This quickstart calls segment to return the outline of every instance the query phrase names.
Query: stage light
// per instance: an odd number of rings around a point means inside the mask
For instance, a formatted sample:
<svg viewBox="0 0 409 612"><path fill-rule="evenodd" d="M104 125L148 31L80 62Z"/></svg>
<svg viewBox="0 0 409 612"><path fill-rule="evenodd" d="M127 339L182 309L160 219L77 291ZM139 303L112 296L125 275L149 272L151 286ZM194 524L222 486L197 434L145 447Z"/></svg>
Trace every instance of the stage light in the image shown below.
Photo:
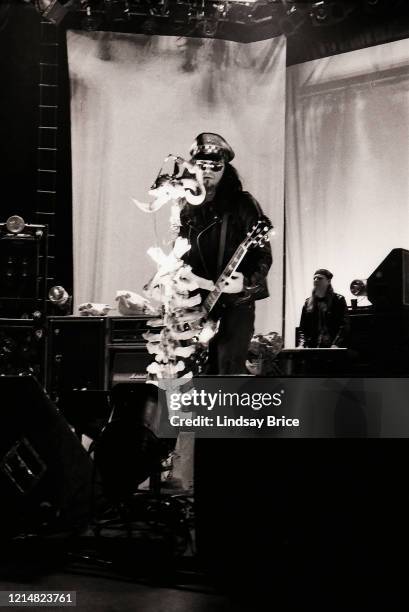
<svg viewBox="0 0 409 612"><path fill-rule="evenodd" d="M85 30L89 31L93 31L97 30L101 23L101 17L96 15L97 14L93 13L91 7L88 5L86 8L86 15L84 19L82 21L82 25Z"/></svg>
<svg viewBox="0 0 409 612"><path fill-rule="evenodd" d="M206 19L202 22L201 26L202 32L204 36L211 37L216 35L218 27L218 23L217 19Z"/></svg>
<svg viewBox="0 0 409 612"><path fill-rule="evenodd" d="M63 19L68 12L66 7L60 4L58 0L35 0L34 5L38 12L46 19L56 25L60 24Z"/></svg>
<svg viewBox="0 0 409 612"><path fill-rule="evenodd" d="M306 15L305 11L299 10L296 6L292 5L286 12L286 16L281 18L279 22L280 29L283 35L288 36L292 35L305 23L307 15Z"/></svg>
<svg viewBox="0 0 409 612"><path fill-rule="evenodd" d="M14 234L18 234L22 232L24 230L25 226L25 222L23 218L17 215L12 215L14 216L9 217L6 222L6 226L9 232Z"/></svg>
<svg viewBox="0 0 409 612"><path fill-rule="evenodd" d="M225 3L220 3L216 5L216 10L221 16L225 17L227 13L227 4Z"/></svg>
<svg viewBox="0 0 409 612"><path fill-rule="evenodd" d="M357 297L367 296L367 280L365 279L363 280L359 279L355 279L351 282L350 286L350 290L353 295Z"/></svg>
<svg viewBox="0 0 409 612"><path fill-rule="evenodd" d="M332 26L346 19L355 8L353 4L345 2L345 0L340 0L336 1L323 1L314 3L311 8L310 16L313 26Z"/></svg>
<svg viewBox="0 0 409 612"><path fill-rule="evenodd" d="M65 289L64 287L60 286L53 286L48 293L48 298L51 303L64 315L69 314L71 310L72 298Z"/></svg>
<svg viewBox="0 0 409 612"><path fill-rule="evenodd" d="M319 1L321 2L317 2L312 5L311 17L313 21L315 20L319 23L325 22L328 18L329 14L327 6L326 6L324 1Z"/></svg>
<svg viewBox="0 0 409 612"><path fill-rule="evenodd" d="M66 303L68 301L69 297L68 292L61 286L54 286L49 290L48 295L48 297L51 302L56 305L62 305Z"/></svg>

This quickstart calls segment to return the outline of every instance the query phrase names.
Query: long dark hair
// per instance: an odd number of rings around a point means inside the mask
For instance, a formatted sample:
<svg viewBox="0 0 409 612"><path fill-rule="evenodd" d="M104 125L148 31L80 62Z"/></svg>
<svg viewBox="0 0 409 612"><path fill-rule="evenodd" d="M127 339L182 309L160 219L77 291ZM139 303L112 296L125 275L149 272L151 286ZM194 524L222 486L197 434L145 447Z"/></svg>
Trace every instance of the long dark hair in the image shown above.
<svg viewBox="0 0 409 612"><path fill-rule="evenodd" d="M217 188L216 195L216 199L221 198L228 198L232 195L243 190L242 184L238 173L234 166L233 167L230 163L226 163L223 175L221 180Z"/></svg>
<svg viewBox="0 0 409 612"><path fill-rule="evenodd" d="M217 187L214 199L213 201L216 207L219 211L228 210L233 205L236 200L237 194L243 191L242 184L238 173L234 166L229 163L226 163L223 175Z"/></svg>
<svg viewBox="0 0 409 612"><path fill-rule="evenodd" d="M327 309L331 307L333 299L334 293L333 289L332 284L329 284L326 291L324 298ZM317 308L317 304L318 300L314 290L313 290L311 295L307 301L307 312L311 312Z"/></svg>

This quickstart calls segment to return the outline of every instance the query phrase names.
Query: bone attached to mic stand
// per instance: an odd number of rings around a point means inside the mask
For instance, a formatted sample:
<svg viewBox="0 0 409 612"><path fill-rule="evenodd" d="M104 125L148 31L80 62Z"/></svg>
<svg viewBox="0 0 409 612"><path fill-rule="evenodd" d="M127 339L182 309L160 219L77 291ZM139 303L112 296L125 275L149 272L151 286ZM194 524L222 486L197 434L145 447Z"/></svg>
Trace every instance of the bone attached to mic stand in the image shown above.
<svg viewBox="0 0 409 612"><path fill-rule="evenodd" d="M149 249L148 253L158 265L158 271L147 290L146 295L150 295L153 301L160 302L162 316L149 321L148 325L158 330L146 333L147 347L148 351L155 356L155 361L148 366L147 370L150 375L150 380L167 390L177 388L184 384L193 377L195 359L203 350L204 338L202 334L205 328L204 323L205 312L201 306L201 296L197 293L191 294L199 289L213 290L214 286L212 282L201 278L193 274L190 267L183 263L182 257L191 247L186 239L178 237L175 242L173 250L166 256L161 249Z"/></svg>
<svg viewBox="0 0 409 612"><path fill-rule="evenodd" d="M193 205L198 205L202 204L206 196L206 192L203 180L203 173L200 168L178 156L171 154L166 157L156 178L149 190L147 194L154 199L150 202L142 202L134 198L131 200L144 212L151 213L156 212L166 204L169 203L173 206L177 206L180 212L180 205L186 202ZM174 167L172 172L167 173L163 170L169 162L173 162Z"/></svg>
<svg viewBox="0 0 409 612"><path fill-rule="evenodd" d="M169 392L187 384L193 377L205 345L215 333L214 326L205 323L205 310L202 306L198 289L214 290L213 282L199 277L193 273L190 267L184 263L183 258L190 248L189 241L179 236L180 220L180 212L185 204L199 205L204 202L206 195L202 169L178 156L169 155L164 161L158 175L148 193L154 199L149 203L143 203L135 199L133 201L141 211L155 213L166 204L171 205L170 228L174 238L173 250L166 254L159 246L148 249L148 254L157 266L157 271L153 278L145 288L145 295L155 309L160 312L160 316L150 320L148 324L153 330L144 335L148 352L154 356L154 360L147 368L149 382L158 386ZM165 173L162 168L170 162L174 163L173 172Z"/></svg>

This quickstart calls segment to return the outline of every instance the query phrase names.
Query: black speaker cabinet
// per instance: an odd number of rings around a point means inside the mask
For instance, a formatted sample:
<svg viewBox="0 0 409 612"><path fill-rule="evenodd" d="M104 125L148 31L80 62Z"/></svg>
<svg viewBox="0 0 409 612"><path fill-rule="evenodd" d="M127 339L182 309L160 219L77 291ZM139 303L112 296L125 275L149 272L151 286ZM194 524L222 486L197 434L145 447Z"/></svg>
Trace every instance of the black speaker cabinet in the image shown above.
<svg viewBox="0 0 409 612"><path fill-rule="evenodd" d="M20 233L9 232L5 223L0 223L0 316L17 318L24 317L31 317L35 311L44 312L45 308L46 292L48 242L47 227L42 225L26 225Z"/></svg>
<svg viewBox="0 0 409 612"><path fill-rule="evenodd" d="M108 390L120 382L144 382L146 378L146 368L152 359L146 349L146 342L141 335L149 329L147 325L148 316L128 317L48 317L47 366L47 381L46 386L53 398L68 396L74 390Z"/></svg>
<svg viewBox="0 0 409 612"><path fill-rule="evenodd" d="M109 388L111 388L119 383L145 383L147 376L146 368L152 360L152 356L148 353L144 347L137 348L135 347L122 347L114 346L109 349Z"/></svg>
<svg viewBox="0 0 409 612"><path fill-rule="evenodd" d="M38 533L42 530L61 530L75 528L85 524L89 518L91 498L92 469L90 459L63 417L46 395L36 380L29 376L2 376L0 380L1 414L2 424L0 434L0 537L8 537L21 532Z"/></svg>
<svg viewBox="0 0 409 612"><path fill-rule="evenodd" d="M41 319L18 319L0 318L0 375L34 375L41 384L44 384L45 366L45 330Z"/></svg>
<svg viewBox="0 0 409 612"><path fill-rule="evenodd" d="M125 317L111 317L107 318L108 329L107 354L107 367L106 378L108 382L108 388L112 388L119 383L136 383L145 382L147 376L146 368L153 358L146 350L146 342L142 335L150 329L147 324L148 317L144 315L139 316Z"/></svg>
<svg viewBox="0 0 409 612"><path fill-rule="evenodd" d="M388 309L399 306L409 306L409 251L397 248L392 250L370 276L367 281L368 299L379 309Z"/></svg>
<svg viewBox="0 0 409 612"><path fill-rule="evenodd" d="M106 319L102 317L48 317L47 367L47 388L50 393L60 395L78 389L103 390L105 386L105 353Z"/></svg>

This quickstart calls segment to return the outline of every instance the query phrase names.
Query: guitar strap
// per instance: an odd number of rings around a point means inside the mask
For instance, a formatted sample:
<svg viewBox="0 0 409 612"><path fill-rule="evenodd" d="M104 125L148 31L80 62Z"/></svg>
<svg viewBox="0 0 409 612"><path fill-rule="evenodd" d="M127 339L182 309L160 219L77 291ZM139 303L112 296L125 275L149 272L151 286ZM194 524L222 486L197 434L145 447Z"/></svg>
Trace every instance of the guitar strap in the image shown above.
<svg viewBox="0 0 409 612"><path fill-rule="evenodd" d="M223 260L224 256L226 241L227 231L228 219L229 213L225 212L222 219L222 223L221 227L219 245L217 265L217 278L219 277L222 271Z"/></svg>

